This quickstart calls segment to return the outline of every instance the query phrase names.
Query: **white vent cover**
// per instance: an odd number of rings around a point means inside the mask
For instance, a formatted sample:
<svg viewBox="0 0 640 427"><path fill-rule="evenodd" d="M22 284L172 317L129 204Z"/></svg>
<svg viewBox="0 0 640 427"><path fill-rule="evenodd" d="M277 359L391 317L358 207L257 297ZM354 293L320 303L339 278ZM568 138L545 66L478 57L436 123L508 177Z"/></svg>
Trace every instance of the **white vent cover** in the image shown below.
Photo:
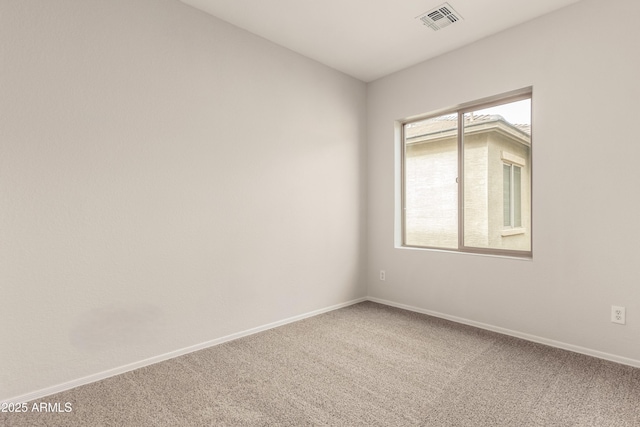
<svg viewBox="0 0 640 427"><path fill-rule="evenodd" d="M415 18L418 19L425 25L435 31L437 31L463 19L460 14L455 11L448 3L445 3Z"/></svg>

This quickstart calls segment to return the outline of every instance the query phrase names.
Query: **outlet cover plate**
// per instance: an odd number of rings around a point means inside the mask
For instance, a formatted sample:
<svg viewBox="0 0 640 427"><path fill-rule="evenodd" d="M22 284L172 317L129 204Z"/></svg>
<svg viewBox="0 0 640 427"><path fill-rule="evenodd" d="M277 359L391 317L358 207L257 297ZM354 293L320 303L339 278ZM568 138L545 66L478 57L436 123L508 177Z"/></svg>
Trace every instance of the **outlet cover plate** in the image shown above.
<svg viewBox="0 0 640 427"><path fill-rule="evenodd" d="M625 307L617 306L612 306L611 309L611 322L621 324L626 324L626 312Z"/></svg>

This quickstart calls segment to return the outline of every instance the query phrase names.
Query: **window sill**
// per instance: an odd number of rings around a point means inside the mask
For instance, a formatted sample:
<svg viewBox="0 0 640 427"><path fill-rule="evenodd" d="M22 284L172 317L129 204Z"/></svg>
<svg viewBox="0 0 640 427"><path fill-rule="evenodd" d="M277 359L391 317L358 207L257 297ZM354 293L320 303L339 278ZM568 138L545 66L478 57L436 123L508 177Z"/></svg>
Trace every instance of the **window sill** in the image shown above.
<svg viewBox="0 0 640 427"><path fill-rule="evenodd" d="M434 248L414 246L395 245L396 249L421 251L445 253L466 255L497 258L518 260L533 261L531 251L522 255L518 254L519 251L510 251L511 253L499 253L478 252L465 250Z"/></svg>
<svg viewBox="0 0 640 427"><path fill-rule="evenodd" d="M509 229L506 229L502 230L501 235L502 237L517 235L525 234L525 228L513 228Z"/></svg>

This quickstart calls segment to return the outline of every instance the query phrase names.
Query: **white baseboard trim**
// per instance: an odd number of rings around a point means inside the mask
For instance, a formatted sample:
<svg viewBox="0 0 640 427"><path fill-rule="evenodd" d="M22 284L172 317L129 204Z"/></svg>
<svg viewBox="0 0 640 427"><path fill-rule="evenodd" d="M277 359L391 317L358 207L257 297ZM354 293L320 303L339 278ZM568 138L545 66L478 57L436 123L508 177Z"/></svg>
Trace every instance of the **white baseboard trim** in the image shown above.
<svg viewBox="0 0 640 427"><path fill-rule="evenodd" d="M261 332L328 312L366 301L366 297L353 300L302 314L236 333L156 356L74 380L25 394L0 402L0 403L21 403L43 398L48 396L74 388L102 380L147 366L178 357L190 353Z"/></svg>
<svg viewBox="0 0 640 427"><path fill-rule="evenodd" d="M367 300L385 305L420 313L483 329L541 344L610 361L622 364L640 368L640 360L633 359L624 357L566 343L516 331L455 316L445 314L430 310L412 306L374 297L368 297Z"/></svg>

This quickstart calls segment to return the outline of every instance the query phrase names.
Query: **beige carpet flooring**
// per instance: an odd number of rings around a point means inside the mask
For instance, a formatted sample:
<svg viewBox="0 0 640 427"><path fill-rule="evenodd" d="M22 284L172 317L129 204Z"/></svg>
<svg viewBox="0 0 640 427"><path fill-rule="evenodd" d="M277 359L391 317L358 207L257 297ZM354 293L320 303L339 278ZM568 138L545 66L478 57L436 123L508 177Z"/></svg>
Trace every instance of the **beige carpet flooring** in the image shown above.
<svg viewBox="0 0 640 427"><path fill-rule="evenodd" d="M370 302L365 302L247 337L45 398L43 402L71 402L73 411L69 413L0 414L0 426L302 426L308 425L363 426L640 426L640 369L625 366Z"/></svg>

